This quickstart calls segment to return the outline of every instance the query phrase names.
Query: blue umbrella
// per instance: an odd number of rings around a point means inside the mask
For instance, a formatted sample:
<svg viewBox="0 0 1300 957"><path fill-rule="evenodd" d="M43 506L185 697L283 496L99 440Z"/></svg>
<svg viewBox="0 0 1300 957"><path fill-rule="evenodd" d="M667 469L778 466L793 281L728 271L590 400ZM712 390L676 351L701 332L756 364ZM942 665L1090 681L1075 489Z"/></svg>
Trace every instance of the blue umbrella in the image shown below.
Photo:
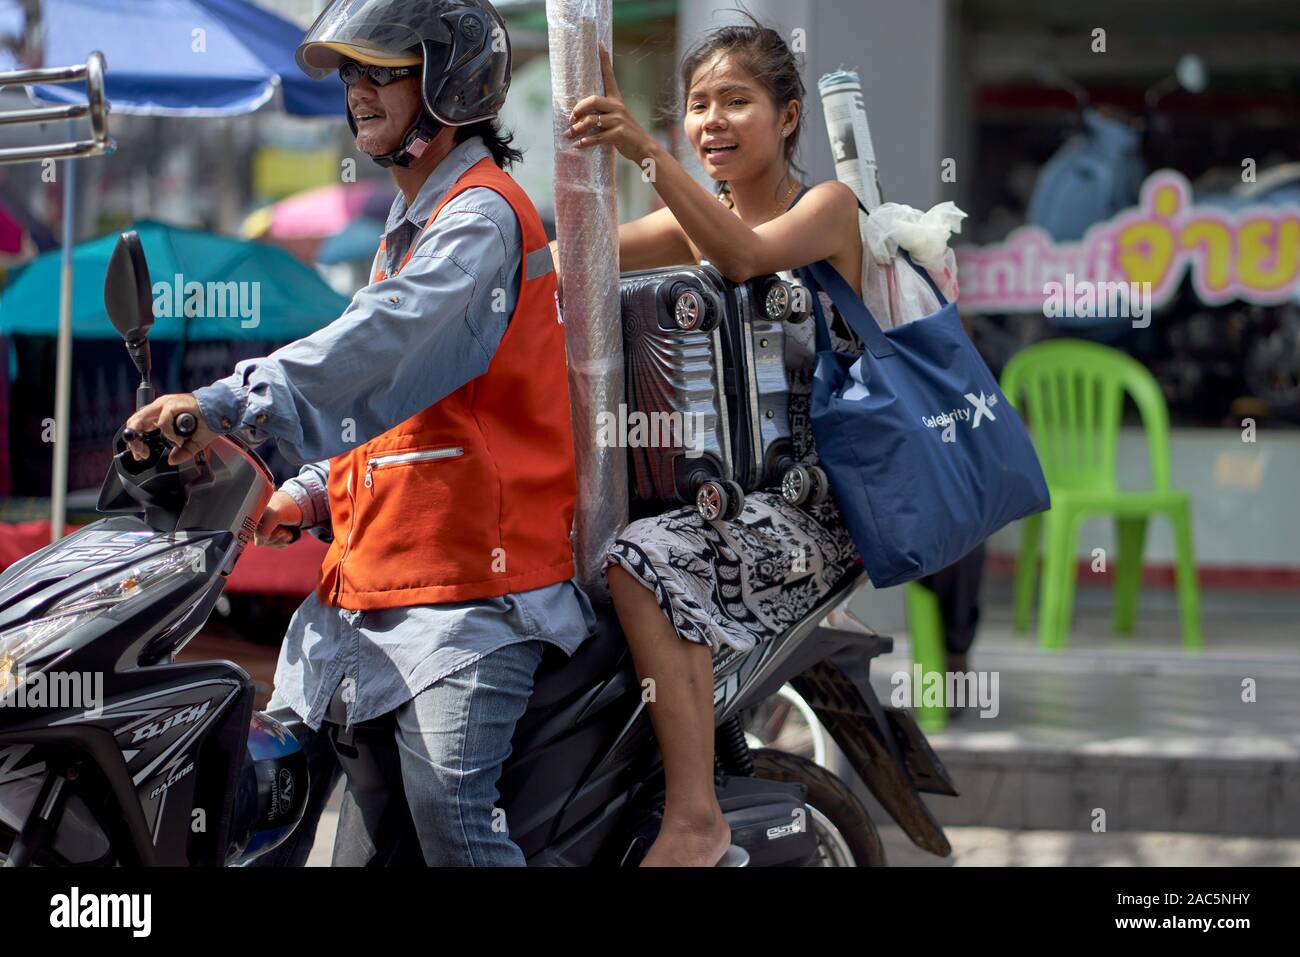
<svg viewBox="0 0 1300 957"><path fill-rule="evenodd" d="M106 95L112 110L123 113L176 116L218 116L248 113L265 105L280 89L284 111L299 116L343 116L344 88L336 76L315 82L300 72L292 56L304 32L294 24L241 0L40 0L44 66L84 62L89 51L98 50L107 58ZM85 103L82 89L52 84L34 90L42 100L60 103ZM16 0L0 0L0 24L22 24ZM0 69L15 69L12 55L0 51Z"/></svg>

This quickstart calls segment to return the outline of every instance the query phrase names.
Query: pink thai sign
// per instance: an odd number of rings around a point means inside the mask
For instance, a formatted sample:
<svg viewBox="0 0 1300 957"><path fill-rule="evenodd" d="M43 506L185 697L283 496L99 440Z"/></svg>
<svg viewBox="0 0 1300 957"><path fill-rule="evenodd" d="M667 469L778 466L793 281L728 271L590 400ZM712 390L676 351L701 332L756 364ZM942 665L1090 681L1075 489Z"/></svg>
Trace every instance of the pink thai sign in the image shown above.
<svg viewBox="0 0 1300 957"><path fill-rule="evenodd" d="M1151 305L1157 308L1169 301L1188 272L1197 296L1209 306L1239 300L1266 305L1277 304L1300 295L1300 206L1257 206L1231 211L1209 206L1194 206L1190 182L1175 170L1158 170L1143 183L1139 206L1091 227L1081 241L1057 242L1036 226L1015 229L1004 241L987 246L956 246L962 312L1041 312L1054 287L1101 283L1150 284Z"/></svg>

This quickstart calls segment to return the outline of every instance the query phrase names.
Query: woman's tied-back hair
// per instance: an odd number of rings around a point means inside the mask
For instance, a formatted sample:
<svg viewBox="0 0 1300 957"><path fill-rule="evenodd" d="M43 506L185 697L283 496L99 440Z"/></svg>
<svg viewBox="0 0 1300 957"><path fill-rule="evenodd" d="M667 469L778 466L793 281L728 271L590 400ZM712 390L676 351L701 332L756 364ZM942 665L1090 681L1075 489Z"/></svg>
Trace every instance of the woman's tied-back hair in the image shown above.
<svg viewBox="0 0 1300 957"><path fill-rule="evenodd" d="M799 116L794 128L784 143L785 158L790 167L800 173L804 172L794 160L803 124L803 104L805 89L798 62L786 41L777 31L764 25L747 11L737 10L741 15L749 20L748 24L722 26L712 31L691 48L682 60L680 69L683 97L689 97L691 79L700 66L719 53L725 53L758 82L780 111L792 100L800 104ZM731 206L727 181L718 181L718 198Z"/></svg>

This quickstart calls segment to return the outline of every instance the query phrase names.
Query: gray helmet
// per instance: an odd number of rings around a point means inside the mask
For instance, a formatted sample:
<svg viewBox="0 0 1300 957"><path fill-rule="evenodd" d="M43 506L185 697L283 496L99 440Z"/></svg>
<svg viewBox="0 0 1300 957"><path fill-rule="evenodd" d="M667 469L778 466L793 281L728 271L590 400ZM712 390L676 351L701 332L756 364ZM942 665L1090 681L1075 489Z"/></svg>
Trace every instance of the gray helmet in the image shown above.
<svg viewBox="0 0 1300 957"><path fill-rule="evenodd" d="M407 66L422 62L422 96L425 109L434 120L449 127L466 125L495 116L503 105L511 78L511 54L508 34L501 16L487 0L333 0L307 32L296 52L296 62L307 75L317 80L336 70L345 58L378 65Z"/></svg>

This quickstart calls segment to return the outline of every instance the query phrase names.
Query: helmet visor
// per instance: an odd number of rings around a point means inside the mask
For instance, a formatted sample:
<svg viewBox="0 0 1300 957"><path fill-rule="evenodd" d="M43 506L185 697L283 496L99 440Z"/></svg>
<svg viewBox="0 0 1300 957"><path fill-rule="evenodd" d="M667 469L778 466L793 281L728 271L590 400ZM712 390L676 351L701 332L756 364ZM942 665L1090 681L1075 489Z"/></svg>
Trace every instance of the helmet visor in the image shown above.
<svg viewBox="0 0 1300 957"><path fill-rule="evenodd" d="M451 38L446 26L440 18L431 14L443 6L415 0L334 0L308 30L296 52L296 62L308 76L319 79L336 69L345 58L378 65L406 66L421 63L420 44L426 41L449 43Z"/></svg>

